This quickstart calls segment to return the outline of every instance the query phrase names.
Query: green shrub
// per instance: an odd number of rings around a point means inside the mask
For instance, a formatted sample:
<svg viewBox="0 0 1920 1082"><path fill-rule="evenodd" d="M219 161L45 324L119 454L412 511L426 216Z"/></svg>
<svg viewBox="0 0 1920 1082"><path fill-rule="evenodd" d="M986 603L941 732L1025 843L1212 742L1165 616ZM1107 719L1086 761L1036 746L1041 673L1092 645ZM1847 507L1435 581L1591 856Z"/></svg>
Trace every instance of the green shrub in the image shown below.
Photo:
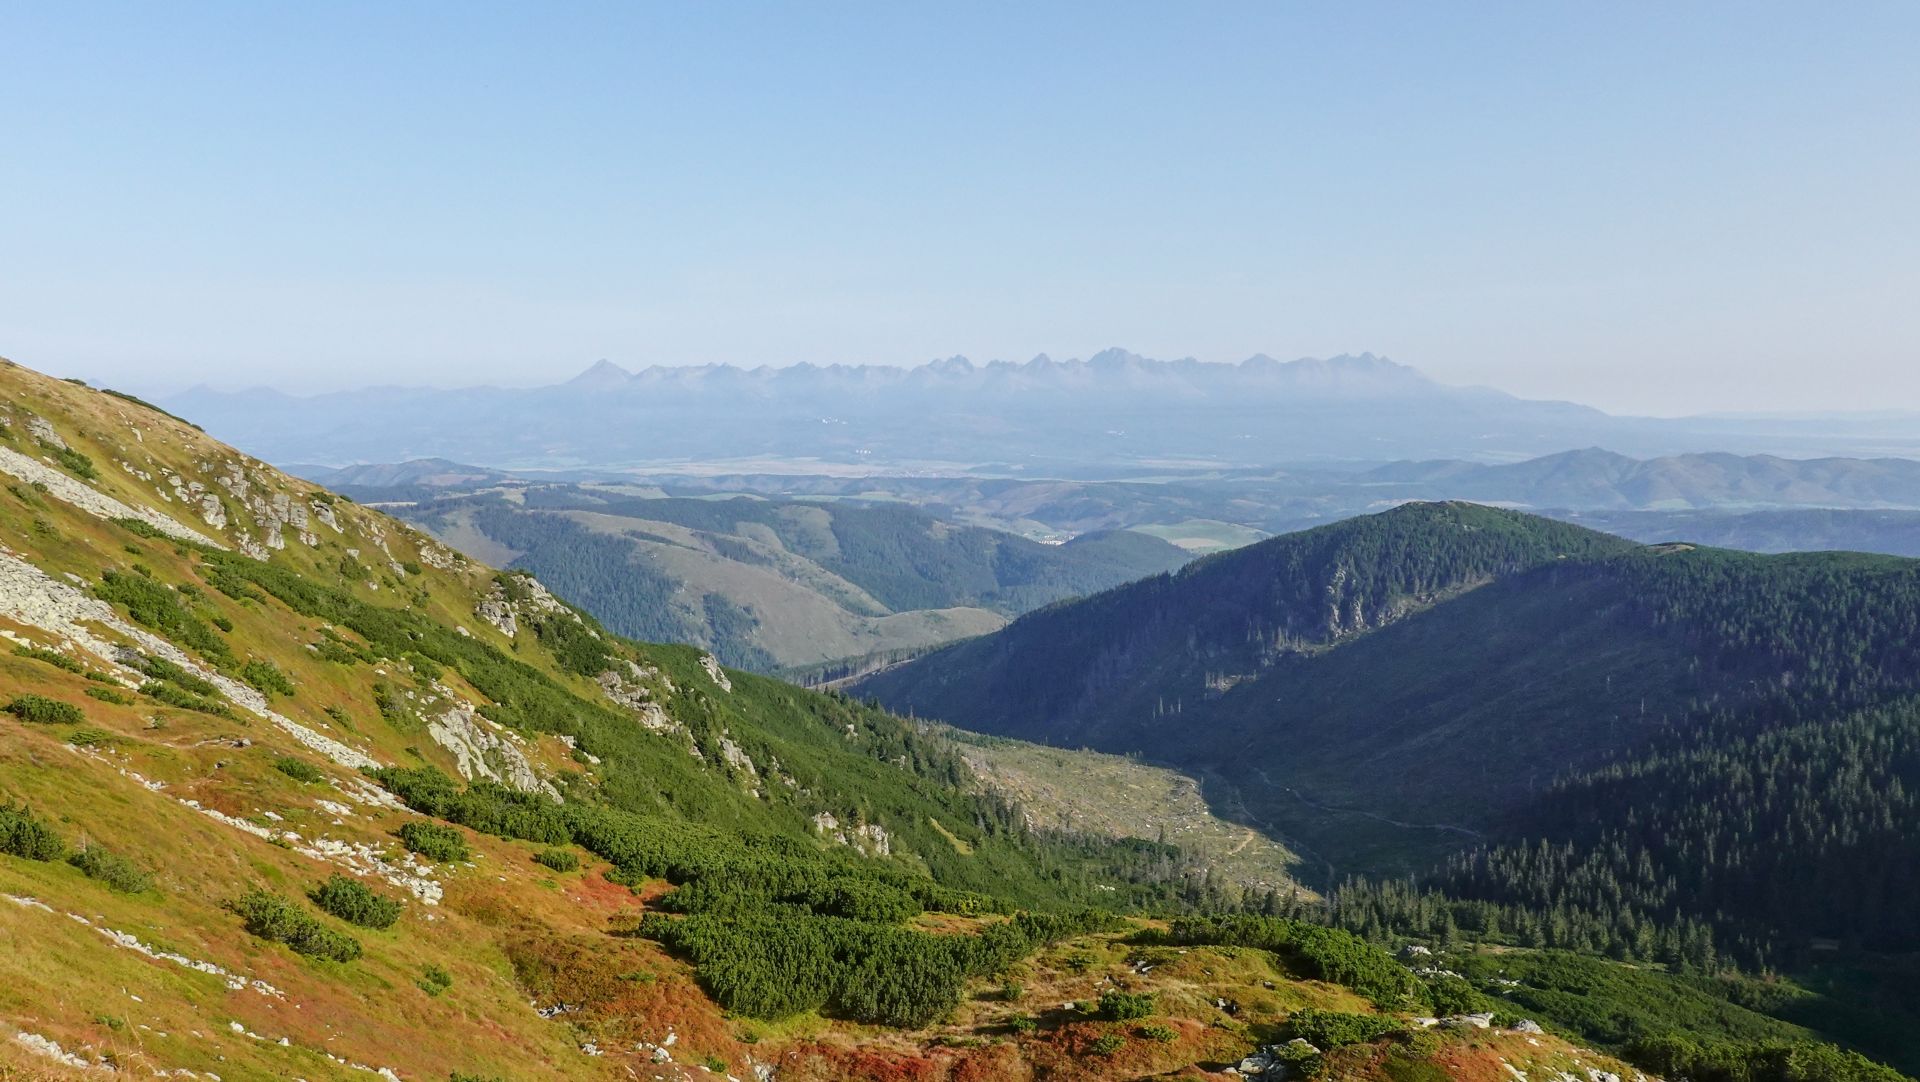
<svg viewBox="0 0 1920 1082"><path fill-rule="evenodd" d="M350 923L372 929L387 929L395 923L402 909L401 903L377 893L355 879L335 872L322 884L309 892L310 899L322 910Z"/></svg>
<svg viewBox="0 0 1920 1082"><path fill-rule="evenodd" d="M423 820L413 820L403 825L397 834L407 849L436 862L464 861L468 858L470 851L464 834L456 828Z"/></svg>
<svg viewBox="0 0 1920 1082"><path fill-rule="evenodd" d="M68 857L68 862L91 878L99 880L113 890L125 893L140 893L152 885L152 875L129 860L96 845L88 845L76 851Z"/></svg>
<svg viewBox="0 0 1920 1082"><path fill-rule="evenodd" d="M321 660L336 664L349 665L364 659L349 646L333 638L323 638L312 646L314 651Z"/></svg>
<svg viewBox="0 0 1920 1082"><path fill-rule="evenodd" d="M270 661L259 659L248 660L241 670L242 679L263 693L290 696L295 693L295 688L291 680L280 668Z"/></svg>
<svg viewBox="0 0 1920 1082"><path fill-rule="evenodd" d="M1013 1016L1008 1023L1012 1031L1019 1034L1032 1034L1038 1030L1038 1022L1034 1017L1028 1014L1021 1014Z"/></svg>
<svg viewBox="0 0 1920 1082"><path fill-rule="evenodd" d="M341 962L356 960L362 952L359 942L352 937L328 927L283 898L263 889L255 888L232 904L231 908L243 919L247 931L262 938L281 943L306 956Z"/></svg>
<svg viewBox="0 0 1920 1082"><path fill-rule="evenodd" d="M77 706L58 700L35 694L23 694L13 699L4 709L24 721L28 722L50 724L76 724L85 720L84 714Z"/></svg>
<svg viewBox="0 0 1920 1082"><path fill-rule="evenodd" d="M276 757L272 764L275 769L287 776L301 782L310 784L325 781L325 775L321 770L305 760L291 756Z"/></svg>
<svg viewBox="0 0 1920 1082"><path fill-rule="evenodd" d="M231 649L200 616L183 604L179 594L165 585L140 575L108 571L93 592L102 600L125 607L134 621L162 633L176 642L191 648L223 668L233 663Z"/></svg>
<svg viewBox="0 0 1920 1082"><path fill-rule="evenodd" d="M1371 1041L1404 1028L1404 1024L1393 1017L1328 1011L1304 1007L1288 1017L1291 1034L1323 1049Z"/></svg>
<svg viewBox="0 0 1920 1082"><path fill-rule="evenodd" d="M140 693L167 705L222 717L233 717L232 710L224 701L197 694L187 689L163 680L150 680L140 687Z"/></svg>
<svg viewBox="0 0 1920 1082"><path fill-rule="evenodd" d="M1130 993L1114 989L1106 989L1099 997L1097 1012L1101 1018L1111 1021L1130 1021L1152 1016L1157 1004L1157 995L1153 993Z"/></svg>
<svg viewBox="0 0 1920 1082"><path fill-rule="evenodd" d="M26 805L0 804L0 852L27 859L46 862L58 859L64 851L64 844L52 827L33 815Z"/></svg>
<svg viewBox="0 0 1920 1082"><path fill-rule="evenodd" d="M444 669L436 662L422 654L415 652L407 652L401 658L412 667L418 680L423 684L430 685L440 680L444 674Z"/></svg>
<svg viewBox="0 0 1920 1082"><path fill-rule="evenodd" d="M21 644L16 646L13 652L16 656L26 657L41 661L66 671L78 674L86 672L86 667L77 660L63 653L54 650Z"/></svg>
<svg viewBox="0 0 1920 1082"><path fill-rule="evenodd" d="M571 872L579 867L579 858L573 851L552 847L535 854L534 861L557 872Z"/></svg>
<svg viewBox="0 0 1920 1082"><path fill-rule="evenodd" d="M167 537L162 531L144 520L128 517L120 517L109 520L114 524L138 536L152 540L158 540Z"/></svg>
<svg viewBox="0 0 1920 1082"><path fill-rule="evenodd" d="M1447 974L1441 974L1426 979L1432 1014L1441 1017L1454 1016L1473 1013L1498 1011L1500 1005L1476 989L1465 979Z"/></svg>
<svg viewBox="0 0 1920 1082"><path fill-rule="evenodd" d="M67 738L68 743L77 747L93 747L108 743L112 740L114 734L107 730L91 726L84 726L70 733Z"/></svg>
<svg viewBox="0 0 1920 1082"><path fill-rule="evenodd" d="M477 782L463 789L443 772L431 767L410 768L390 767L370 771L371 775L412 809L489 834L561 846L573 840L562 806L543 796L521 792L492 782Z"/></svg>
<svg viewBox="0 0 1920 1082"><path fill-rule="evenodd" d="M1167 1025L1154 1023L1139 1027L1136 1031L1141 1038L1161 1043L1171 1043L1177 1040L1179 1035L1177 1030Z"/></svg>
<svg viewBox="0 0 1920 1082"><path fill-rule="evenodd" d="M1340 984L1358 992L1383 1009L1402 1009L1422 1002L1425 989L1411 972L1398 964L1385 951L1344 930L1277 918L1252 916L1229 916L1176 919L1166 937L1170 942L1185 945L1215 944L1253 947L1272 951L1290 966L1309 977Z"/></svg>
<svg viewBox="0 0 1920 1082"><path fill-rule="evenodd" d="M140 671L155 680L171 683L197 695L214 697L220 693L218 687L185 667L164 658L154 657L143 657L137 666Z"/></svg>
<svg viewBox="0 0 1920 1082"><path fill-rule="evenodd" d="M1127 1042L1126 1037L1119 1033L1110 1032L1102 1035L1091 1043L1090 1049L1095 1055L1112 1055L1124 1048Z"/></svg>
<svg viewBox="0 0 1920 1082"><path fill-rule="evenodd" d="M83 690L87 696L106 703L123 706L132 705L135 700L124 692L108 687L89 687Z"/></svg>
<svg viewBox="0 0 1920 1082"><path fill-rule="evenodd" d="M53 454L57 461L71 472L85 480L96 480L99 475L91 459L79 451L69 448L62 448L44 443L43 446Z"/></svg>
<svg viewBox="0 0 1920 1082"><path fill-rule="evenodd" d="M1668 1078L1680 1078L1695 1082L1904 1082L1901 1075L1856 1053L1829 1044L1781 1039L1761 1041L1701 1041L1680 1035L1638 1039L1626 1049L1625 1059Z"/></svg>
<svg viewBox="0 0 1920 1082"><path fill-rule="evenodd" d="M439 996L452 987L452 977L444 969L431 964L423 966L421 977L416 982L417 986L431 996Z"/></svg>

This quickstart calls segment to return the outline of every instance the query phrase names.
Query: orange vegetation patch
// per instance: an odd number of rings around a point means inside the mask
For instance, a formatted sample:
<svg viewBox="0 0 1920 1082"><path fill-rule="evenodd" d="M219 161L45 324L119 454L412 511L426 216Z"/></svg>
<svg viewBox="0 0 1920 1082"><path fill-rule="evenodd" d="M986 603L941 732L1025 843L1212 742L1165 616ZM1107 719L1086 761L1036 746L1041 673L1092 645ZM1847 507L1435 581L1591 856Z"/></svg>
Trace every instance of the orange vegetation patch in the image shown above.
<svg viewBox="0 0 1920 1082"><path fill-rule="evenodd" d="M808 1042L791 1047L780 1055L778 1070L782 1082L933 1082L950 1082L951 1057L943 1057L945 1062L923 1055L870 1048L839 1047L815 1042ZM975 1082L987 1082L997 1076L975 1075Z"/></svg>
<svg viewBox="0 0 1920 1082"><path fill-rule="evenodd" d="M603 1042L631 1048L642 1043L663 1044L672 1034L679 1059L717 1057L737 1068L746 1058L718 1007L701 992L686 967L646 940L606 935L557 935L545 928L525 927L503 936L506 954L520 986L541 1008L565 1007L557 1017L598 1036Z"/></svg>
<svg viewBox="0 0 1920 1082"><path fill-rule="evenodd" d="M590 868L566 885L567 898L602 918L616 918L621 916L636 915L650 903L669 892L673 887L663 881L647 881L636 891L607 879L605 872L612 869L598 870Z"/></svg>
<svg viewBox="0 0 1920 1082"><path fill-rule="evenodd" d="M989 924L1005 922L1006 917L984 918L942 913L922 913L911 922L915 929L933 934L976 934Z"/></svg>
<svg viewBox="0 0 1920 1082"><path fill-rule="evenodd" d="M210 777L193 783L181 796L196 800L204 807L235 818L250 819L259 814L259 809L253 801L246 800L242 795L215 784Z"/></svg>

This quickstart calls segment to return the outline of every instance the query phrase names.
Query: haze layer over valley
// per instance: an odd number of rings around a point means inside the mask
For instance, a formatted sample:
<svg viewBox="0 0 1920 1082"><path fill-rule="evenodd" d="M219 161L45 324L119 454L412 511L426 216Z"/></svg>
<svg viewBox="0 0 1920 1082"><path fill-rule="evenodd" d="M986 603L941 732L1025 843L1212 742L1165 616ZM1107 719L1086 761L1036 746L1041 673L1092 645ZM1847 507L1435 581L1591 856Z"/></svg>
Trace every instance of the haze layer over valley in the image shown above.
<svg viewBox="0 0 1920 1082"><path fill-rule="evenodd" d="M1152 360L1114 348L1085 360L972 363L962 357L914 366L651 367L634 374L603 361L568 382L528 389L379 387L299 398L262 389L222 393L201 387L160 401L274 462L340 465L439 457L491 467L555 469L676 464L683 470L775 468L839 473L988 471L1076 477L1109 477L1170 468L1236 468L1305 463L1447 458L1500 462L1594 445L1637 456L1697 452L1871 456L1920 453L1920 438L1911 416L1620 418L1574 403L1526 400L1491 389L1442 385L1413 368L1369 354L1280 362L1261 354L1236 364Z"/></svg>

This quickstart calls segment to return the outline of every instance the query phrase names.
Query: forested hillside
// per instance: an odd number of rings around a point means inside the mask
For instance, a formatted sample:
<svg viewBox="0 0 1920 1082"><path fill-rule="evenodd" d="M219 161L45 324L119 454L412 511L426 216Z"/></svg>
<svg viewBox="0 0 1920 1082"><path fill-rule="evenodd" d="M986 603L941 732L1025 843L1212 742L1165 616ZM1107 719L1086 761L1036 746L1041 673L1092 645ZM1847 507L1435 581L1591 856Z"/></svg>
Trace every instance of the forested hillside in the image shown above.
<svg viewBox="0 0 1920 1082"><path fill-rule="evenodd" d="M1237 799L1317 862L1322 876L1426 870L1454 896L1518 903L1560 921L1549 942L1650 958L1652 940L1692 922L1746 962L1803 960L1809 936L1883 950L1913 950L1913 928L1900 917L1920 825L1912 795L1920 780L1911 696L1920 691L1920 562L1840 553L1763 556L1680 545L1645 547L1519 514L1459 505L1422 505L1279 539L1198 562L1182 572L1032 615L1004 630L867 678L860 690L895 708L999 733L1148 753L1213 779L1216 799Z"/></svg>
<svg viewBox="0 0 1920 1082"><path fill-rule="evenodd" d="M1043 544L992 529L955 526L909 507L822 501L637 497L618 486L518 485L466 497L446 496L393 510L455 544L532 572L623 635L706 646L725 662L763 670L904 648L918 648L994 630L1007 618L1060 599L1090 593L1178 566L1187 557L1179 548L1143 534L1120 531L1088 533L1060 546Z"/></svg>

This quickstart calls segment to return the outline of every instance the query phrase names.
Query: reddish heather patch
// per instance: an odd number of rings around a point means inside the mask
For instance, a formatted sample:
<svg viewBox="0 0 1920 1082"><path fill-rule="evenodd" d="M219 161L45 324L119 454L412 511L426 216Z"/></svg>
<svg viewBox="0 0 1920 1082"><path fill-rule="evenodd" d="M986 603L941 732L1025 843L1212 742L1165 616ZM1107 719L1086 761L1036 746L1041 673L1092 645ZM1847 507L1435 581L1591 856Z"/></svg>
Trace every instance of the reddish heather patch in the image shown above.
<svg viewBox="0 0 1920 1082"><path fill-rule="evenodd" d="M924 1056L866 1048L842 1048L814 1042L795 1045L780 1057L780 1078L785 1082L934 1082L943 1082L946 1075L946 1064Z"/></svg>
<svg viewBox="0 0 1920 1082"><path fill-rule="evenodd" d="M625 886L609 881L602 872L590 870L568 883L566 893L569 899L603 918L641 909L647 903L670 889L666 884L648 881L637 894Z"/></svg>
<svg viewBox="0 0 1920 1082"><path fill-rule="evenodd" d="M1445 1070L1449 1079L1461 1082L1510 1082L1512 1075L1502 1066L1503 1058L1497 1049L1490 1047L1476 1047L1465 1045L1453 1045L1444 1049L1434 1057L1434 1062Z"/></svg>
<svg viewBox="0 0 1920 1082"><path fill-rule="evenodd" d="M590 935L559 936L531 928L505 946L521 986L542 1006L566 1004L577 1012L601 1024L604 1034L625 1043L663 1042L670 1031L677 1036L677 1046L702 1056L718 1054L735 1061L740 1059L738 1046L717 1007L701 992L682 966L654 947L640 940Z"/></svg>
<svg viewBox="0 0 1920 1082"><path fill-rule="evenodd" d="M183 795L198 802L203 806L230 816L249 818L258 813L259 809L243 802L241 796L218 786L210 779L203 779L192 784Z"/></svg>
<svg viewBox="0 0 1920 1082"><path fill-rule="evenodd" d="M969 1052L954 1063L950 1076L950 1082L1023 1082L1033 1076L1032 1066L1022 1059L1015 1046L1002 1044Z"/></svg>

